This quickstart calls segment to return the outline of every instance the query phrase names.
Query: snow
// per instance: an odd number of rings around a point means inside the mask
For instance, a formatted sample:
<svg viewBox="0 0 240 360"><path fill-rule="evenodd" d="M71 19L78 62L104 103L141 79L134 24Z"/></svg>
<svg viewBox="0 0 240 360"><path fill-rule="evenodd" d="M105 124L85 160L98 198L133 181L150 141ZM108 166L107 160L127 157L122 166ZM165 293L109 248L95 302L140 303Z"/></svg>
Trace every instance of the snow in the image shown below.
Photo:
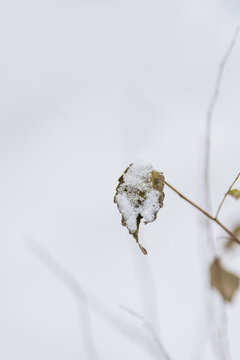
<svg viewBox="0 0 240 360"><path fill-rule="evenodd" d="M130 233L134 234L138 228L137 219L140 214L146 223L154 221L157 213L162 206L162 200L163 194L162 189L158 190L154 188L152 174L154 170L150 163L143 161L137 161L130 166L123 175L122 180L120 177L120 183L117 188L117 192L115 198L115 202L117 203L119 210L123 217L124 222ZM163 178L162 172L158 174Z"/></svg>

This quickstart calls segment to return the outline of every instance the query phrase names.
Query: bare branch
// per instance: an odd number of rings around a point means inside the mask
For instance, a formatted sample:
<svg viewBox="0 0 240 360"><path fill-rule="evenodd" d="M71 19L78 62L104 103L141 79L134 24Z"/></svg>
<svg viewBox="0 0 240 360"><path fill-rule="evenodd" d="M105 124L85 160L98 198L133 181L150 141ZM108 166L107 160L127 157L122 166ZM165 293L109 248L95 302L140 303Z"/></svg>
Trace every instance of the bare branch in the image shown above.
<svg viewBox="0 0 240 360"><path fill-rule="evenodd" d="M213 221L221 227L236 243L240 244L240 240L227 228L216 218L211 215L206 211L196 204L189 199L177 190L171 185L168 182L164 181L165 184L175 192L183 199L188 202L188 203L194 207L199 211L203 213L206 217Z"/></svg>

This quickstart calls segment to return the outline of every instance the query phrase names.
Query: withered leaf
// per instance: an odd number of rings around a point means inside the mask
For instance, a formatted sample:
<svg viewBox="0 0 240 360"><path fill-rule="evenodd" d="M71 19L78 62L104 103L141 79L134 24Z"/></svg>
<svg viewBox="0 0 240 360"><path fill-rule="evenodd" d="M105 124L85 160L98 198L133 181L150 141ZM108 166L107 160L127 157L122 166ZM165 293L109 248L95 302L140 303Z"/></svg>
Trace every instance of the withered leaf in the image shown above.
<svg viewBox="0 0 240 360"><path fill-rule="evenodd" d="M225 250L228 250L233 248L236 243L231 237L228 237L224 245Z"/></svg>
<svg viewBox="0 0 240 360"><path fill-rule="evenodd" d="M233 190L230 190L228 194L234 198L238 200L240 197L240 190L236 189L231 189Z"/></svg>
<svg viewBox="0 0 240 360"><path fill-rule="evenodd" d="M236 225L235 226L233 230L233 234L237 237L240 237L240 224L238 224Z"/></svg>
<svg viewBox="0 0 240 360"><path fill-rule="evenodd" d="M122 216L122 225L127 227L127 228L138 244L141 251L145 254L147 254L146 249L139 244L138 236L139 228L142 218L145 224L154 221L160 208L163 206L164 195L163 191L164 183L164 177L162 173L154 170L151 164L141 161L137 161L128 167L119 179L119 183L116 189L116 193L114 199Z"/></svg>
<svg viewBox="0 0 240 360"><path fill-rule="evenodd" d="M233 300L233 297L239 287L239 277L233 273L225 269L222 265L219 258L215 258L210 267L210 280L211 286L217 290L221 295L225 301L230 302Z"/></svg>
<svg viewBox="0 0 240 360"><path fill-rule="evenodd" d="M226 242L224 246L225 250L232 249L236 243L231 237L228 237ZM240 238L240 225L238 224L237 224L232 231L234 235L238 238Z"/></svg>

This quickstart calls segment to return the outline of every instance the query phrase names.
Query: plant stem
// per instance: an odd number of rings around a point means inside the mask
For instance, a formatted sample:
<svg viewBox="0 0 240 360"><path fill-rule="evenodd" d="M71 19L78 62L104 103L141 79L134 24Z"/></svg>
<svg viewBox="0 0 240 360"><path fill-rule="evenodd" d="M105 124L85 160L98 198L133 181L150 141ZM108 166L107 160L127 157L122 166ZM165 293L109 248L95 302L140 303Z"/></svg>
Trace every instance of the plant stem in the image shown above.
<svg viewBox="0 0 240 360"><path fill-rule="evenodd" d="M240 26L238 26L235 31L233 38L221 62L219 67L216 81L215 86L211 100L209 106L207 113L207 121L206 138L206 142L205 165L205 171L206 199L205 199L208 210L211 211L210 188L210 175L209 177L210 169L210 157L211 143L212 117L218 98L220 90L223 75L225 67L230 56L233 50L237 40L240 30Z"/></svg>
<svg viewBox="0 0 240 360"><path fill-rule="evenodd" d="M164 181L165 185L166 185L170 188L176 193L183 199L186 201L191 205L201 212L207 217L213 221L221 227L224 231L228 233L228 234L233 240L239 244L240 244L240 240L227 228L215 217L210 214L199 206L193 202L177 190L171 185L168 182Z"/></svg>
<svg viewBox="0 0 240 360"><path fill-rule="evenodd" d="M211 150L212 134L212 129L213 115L219 95L221 88L221 86L224 70L232 52L236 43L239 34L240 28L239 25L235 31L233 38L219 66L214 88L213 92L208 109L207 113L206 124L205 144L204 179L204 189L205 201L204 206L208 212L212 213L212 211L210 181L211 174L210 173ZM219 342L222 344L219 348L220 354L221 359L229 360L230 358L225 356L226 349L224 343L226 343L226 331L224 331L224 327L226 329L224 322L220 320L220 325L221 329ZM210 222L206 221L207 238L209 243L212 249L212 256L216 257L217 251L215 245L212 226ZM222 307L222 317L224 311L227 311ZM215 222L217 222L217 212L216 218ZM213 302L210 307L214 306ZM214 303L215 302L213 297L212 299ZM233 238L232 234L230 238ZM217 321L217 318L214 320ZM223 335L225 332L225 336Z"/></svg>
<svg viewBox="0 0 240 360"><path fill-rule="evenodd" d="M228 190L225 194L218 208L215 218L217 219L218 215L223 204L227 196L238 179L240 175L240 174L239 172L237 176L231 185Z"/></svg>

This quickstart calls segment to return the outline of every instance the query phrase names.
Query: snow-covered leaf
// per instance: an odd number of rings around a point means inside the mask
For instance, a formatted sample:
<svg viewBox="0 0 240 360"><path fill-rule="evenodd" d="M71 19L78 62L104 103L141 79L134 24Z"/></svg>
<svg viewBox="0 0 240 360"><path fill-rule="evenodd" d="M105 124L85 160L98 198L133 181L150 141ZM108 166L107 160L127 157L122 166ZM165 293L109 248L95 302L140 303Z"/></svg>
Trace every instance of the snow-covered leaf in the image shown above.
<svg viewBox="0 0 240 360"><path fill-rule="evenodd" d="M231 302L236 291L238 290L239 286L239 277L236 275L232 273L227 270L222 266L219 258L215 258L213 262L210 267L210 278L211 286L217 290L222 296L225 301Z"/></svg>
<svg viewBox="0 0 240 360"><path fill-rule="evenodd" d="M139 226L142 219L143 219L145 224L154 221L160 208L163 206L164 192L163 194L164 181L164 177L162 173L154 170L151 164L143 161L137 161L128 167L119 179L119 183L116 189L116 193L113 201L117 204L119 210L122 215L122 225L127 227L129 233L133 235L141 250L145 255L148 252L139 244L138 237Z"/></svg>

